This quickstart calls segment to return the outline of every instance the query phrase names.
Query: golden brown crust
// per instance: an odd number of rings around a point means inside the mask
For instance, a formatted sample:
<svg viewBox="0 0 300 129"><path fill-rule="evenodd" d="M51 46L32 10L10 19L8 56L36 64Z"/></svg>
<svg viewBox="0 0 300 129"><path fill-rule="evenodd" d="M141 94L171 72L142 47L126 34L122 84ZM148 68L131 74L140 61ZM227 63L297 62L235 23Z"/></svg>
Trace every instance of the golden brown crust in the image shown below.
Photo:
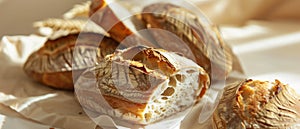
<svg viewBox="0 0 300 129"><path fill-rule="evenodd" d="M158 44L163 48L172 51L180 52L190 59L194 60L197 64L201 66L211 75L212 79L225 79L228 75L232 68L232 57L231 52L229 52L221 38L217 28L211 25L207 25L207 23L196 15L189 11L185 9L175 5L164 3L158 3L147 6L143 9L142 16L143 20L147 23L147 28L156 28L166 30L164 31L151 31L153 36L157 41ZM176 35L180 40L173 36ZM188 53L191 51L193 53Z"/></svg>
<svg viewBox="0 0 300 129"><path fill-rule="evenodd" d="M92 0L92 2L90 6L89 16L91 16L101 8L104 8L102 7L107 6L107 3L103 0Z"/></svg>
<svg viewBox="0 0 300 129"><path fill-rule="evenodd" d="M72 72L65 72L49 73L45 73L43 74L32 71L32 73L26 73L29 75L35 80L41 82L46 85L52 87L56 89L69 90L73 90L74 88L73 83Z"/></svg>
<svg viewBox="0 0 300 129"><path fill-rule="evenodd" d="M210 86L204 83L209 83L206 81L202 81L205 80L210 80L209 77L210 76L203 75L199 75L199 81L198 79L199 87L200 89L201 87L201 90L197 97L197 102L201 100L201 99L205 94L207 90L208 90Z"/></svg>
<svg viewBox="0 0 300 129"><path fill-rule="evenodd" d="M276 94L271 94L275 91L272 91L273 87L270 91L270 89L268 89L268 82L255 81L251 80L248 80L242 84L237 93L234 105L235 106L238 108L235 111L239 116L242 119L246 121L252 121L256 118L258 114L257 113L262 110L262 109L269 100L270 98L274 98L271 96Z"/></svg>
<svg viewBox="0 0 300 129"><path fill-rule="evenodd" d="M209 76L204 70L195 63L190 60L175 53L143 46L138 46L119 51L106 57L106 61L100 63L96 66L84 72L76 84L76 87L84 91L90 84L85 86L86 82L94 79L97 87L106 101L112 108L104 107L100 104L93 107L86 101L95 101L84 99L85 95L81 94L80 99L89 108L94 108L94 110L131 123L142 124L147 124L152 123L190 108L202 98L209 86ZM95 92L93 96L100 95L99 92Z"/></svg>
<svg viewBox="0 0 300 129"><path fill-rule="evenodd" d="M107 55L113 53L118 45L117 42L104 36L100 34L92 33L83 33L79 34L73 34L53 40L49 40L45 43L43 47L31 54L25 63L23 67L24 70L27 75L37 81L54 88L71 90L74 89L73 82L83 70L94 65L102 59ZM88 55L96 57L84 57ZM86 62L82 62L83 58L85 58ZM79 53L83 51L85 53ZM74 76L73 80L72 72Z"/></svg>
<svg viewBox="0 0 300 129"><path fill-rule="evenodd" d="M300 119L300 96L292 88L287 85L283 84L278 80L275 80L275 82L262 81L256 80L246 80L246 81L237 86L225 89L225 92L219 105L214 114L213 118L217 129L231 129L235 128L250 129L257 129L262 128L271 129L275 128L286 129L298 128Z"/></svg>
<svg viewBox="0 0 300 129"><path fill-rule="evenodd" d="M137 18L138 16L132 14L131 16L130 12L125 8L121 8L122 6L118 8L114 8L114 6L119 4L117 2L113 3L110 3L113 5L109 5L106 0L93 0L90 8L90 19L101 27L110 34L110 38L111 37L126 47L130 47L138 45L146 45L150 47L157 47L157 46L149 41L148 41L149 36L142 35L142 34L137 31L142 30L146 28L146 27L141 20Z"/></svg>
<svg viewBox="0 0 300 129"><path fill-rule="evenodd" d="M113 10L109 7L105 0L93 0L90 8L90 16L93 21L97 24L104 28L104 30L108 31L112 38L119 42L121 42L127 37L134 33L121 22L123 21L120 21Z"/></svg>

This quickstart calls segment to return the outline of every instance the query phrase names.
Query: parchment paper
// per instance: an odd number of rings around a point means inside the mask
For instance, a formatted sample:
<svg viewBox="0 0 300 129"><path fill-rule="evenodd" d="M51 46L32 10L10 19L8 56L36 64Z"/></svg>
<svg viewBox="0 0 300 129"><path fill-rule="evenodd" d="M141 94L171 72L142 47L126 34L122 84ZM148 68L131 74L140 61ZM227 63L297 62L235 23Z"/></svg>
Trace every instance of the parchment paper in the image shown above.
<svg viewBox="0 0 300 129"><path fill-rule="evenodd" d="M44 86L31 80L31 79L26 76L22 69L22 63L26 60L21 60L27 58L28 54L35 50L39 46L45 42L45 38L31 35L33 36L4 36L0 44L0 58L1 62L0 75L0 103L5 105L16 111L25 117L42 123L43 124L50 125L56 127L69 129L84 128L94 128L95 124L85 115L81 107L77 102L74 96L73 92L55 90ZM6 40L8 39L15 39L13 40ZM36 45L36 48L32 47Z"/></svg>

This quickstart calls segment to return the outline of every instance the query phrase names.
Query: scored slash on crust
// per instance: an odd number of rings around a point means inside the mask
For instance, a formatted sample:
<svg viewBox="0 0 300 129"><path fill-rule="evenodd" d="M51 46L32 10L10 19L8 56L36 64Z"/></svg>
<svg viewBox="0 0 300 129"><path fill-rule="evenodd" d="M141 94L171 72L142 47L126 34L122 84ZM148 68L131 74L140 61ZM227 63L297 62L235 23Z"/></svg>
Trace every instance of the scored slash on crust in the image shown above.
<svg viewBox="0 0 300 129"><path fill-rule="evenodd" d="M214 26L206 23L206 21L200 18L195 14L186 9L172 4L164 3L158 3L149 5L144 8L141 15L143 20L147 25L148 28L156 28L168 31L171 33L167 33L163 31L150 31L150 32L156 40L159 46L166 49L166 50L175 51L182 53L187 57L191 59L204 68L210 75L212 80L221 80L226 78L232 69L232 53L228 50L226 46L221 39L218 30ZM173 35L176 35L181 41L176 39ZM181 44L185 44L188 48L186 48ZM187 52L185 51L190 50Z"/></svg>
<svg viewBox="0 0 300 129"><path fill-rule="evenodd" d="M114 40L104 36L100 34L92 33L82 33L80 34L73 34L53 40L48 40L42 48L35 52L31 54L25 63L23 67L26 74L31 77L35 80L54 88L71 90L74 89L73 82L78 77L75 75L73 80L72 74L78 74L84 71L86 68L91 67L102 61L106 55L113 53L119 44ZM86 58L85 55L90 55L91 57Z"/></svg>

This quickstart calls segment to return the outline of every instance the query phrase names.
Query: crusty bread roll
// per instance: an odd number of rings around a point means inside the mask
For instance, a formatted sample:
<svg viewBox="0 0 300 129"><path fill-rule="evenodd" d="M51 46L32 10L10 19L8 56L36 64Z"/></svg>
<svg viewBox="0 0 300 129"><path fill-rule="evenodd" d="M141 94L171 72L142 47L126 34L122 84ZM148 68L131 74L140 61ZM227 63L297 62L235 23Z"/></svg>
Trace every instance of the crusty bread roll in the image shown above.
<svg viewBox="0 0 300 129"><path fill-rule="evenodd" d="M182 56L177 55L176 53L170 52L164 50L141 46L136 46L115 53L106 57L106 61L101 63L95 67L90 68L81 75L75 85L75 91L81 105L90 110L103 114L109 115L117 120L120 120L136 124L144 125L158 121L182 111L191 107L202 98L209 86L209 76L202 68L192 61Z"/></svg>
<svg viewBox="0 0 300 129"><path fill-rule="evenodd" d="M275 80L275 82L262 81L256 80L247 80L236 86L225 87L225 92L217 108L214 113L213 118L214 123L216 129L293 129L300 128L300 95L295 92L290 86L283 84L278 80Z"/></svg>
<svg viewBox="0 0 300 129"><path fill-rule="evenodd" d="M35 52L30 55L23 67L24 70L27 75L35 80L40 82L51 87L62 89L66 89L70 90L74 88L73 83L72 72L80 72L76 74L78 74L87 68L92 66L96 64L104 58L105 56L114 52L118 45L118 43L111 39L100 34L92 33L83 33L79 34L73 34L53 40L48 40L42 48ZM76 81L76 75L75 78Z"/></svg>
<svg viewBox="0 0 300 129"><path fill-rule="evenodd" d="M180 52L190 59L193 59L197 64L201 66L211 75L211 79L224 79L229 73L232 69L232 55L226 45L221 38L218 31L215 26L211 25L207 22L207 18L197 15L190 11L186 9L172 4L166 3L157 3L146 6L143 10L142 13L142 19L146 22L148 28L156 29L157 31L150 31L156 40L158 45L167 50L172 51ZM176 39L173 35L178 36L180 40ZM161 30L166 30L164 31L158 31Z"/></svg>

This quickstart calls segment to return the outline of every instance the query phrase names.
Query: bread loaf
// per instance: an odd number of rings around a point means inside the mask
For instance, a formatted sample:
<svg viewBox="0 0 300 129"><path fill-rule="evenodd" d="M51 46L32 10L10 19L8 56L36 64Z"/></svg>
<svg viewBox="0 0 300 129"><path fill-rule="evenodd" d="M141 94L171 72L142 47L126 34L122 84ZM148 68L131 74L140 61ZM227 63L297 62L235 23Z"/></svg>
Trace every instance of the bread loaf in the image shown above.
<svg viewBox="0 0 300 129"><path fill-rule="evenodd" d="M275 80L275 82L262 81L256 80L247 80L236 86L226 87L222 98L217 108L214 113L213 118L214 123L216 129L281 129L295 129L300 127L300 95L295 92L290 86L283 84L278 80Z"/></svg>
<svg viewBox="0 0 300 129"><path fill-rule="evenodd" d="M82 33L80 34L73 34L53 40L48 40L42 48L35 52L30 55L23 67L24 70L27 75L35 80L40 82L48 86L60 89L66 89L70 90L74 88L73 83L72 72L78 72L78 74L87 68L97 64L100 61L107 55L113 53L117 47L118 43L111 39L100 34L92 33ZM74 79L76 81L76 75Z"/></svg>
<svg viewBox="0 0 300 129"><path fill-rule="evenodd" d="M142 18L146 23L148 28L155 29L154 31L150 31L157 42L159 46L167 50L172 51L180 52L190 59L193 59L197 64L201 66L211 75L211 79L224 79L232 69L232 57L231 53L221 38L218 31L215 26L208 24L206 17L201 17L186 9L172 4L166 3L156 3L147 6L143 9L142 14ZM159 29L163 30L165 31L159 31ZM176 39L178 36L180 40Z"/></svg>
<svg viewBox="0 0 300 129"><path fill-rule="evenodd" d="M80 103L87 109L103 114L109 115L117 120L117 119L131 123L145 125L158 121L182 111L183 111L192 106L202 98L209 86L209 76L202 68L192 61L175 53L166 51L161 49L157 49L141 46L137 46L120 51L106 57L106 61L92 68L90 68L81 75L75 85L76 86L75 90Z"/></svg>

